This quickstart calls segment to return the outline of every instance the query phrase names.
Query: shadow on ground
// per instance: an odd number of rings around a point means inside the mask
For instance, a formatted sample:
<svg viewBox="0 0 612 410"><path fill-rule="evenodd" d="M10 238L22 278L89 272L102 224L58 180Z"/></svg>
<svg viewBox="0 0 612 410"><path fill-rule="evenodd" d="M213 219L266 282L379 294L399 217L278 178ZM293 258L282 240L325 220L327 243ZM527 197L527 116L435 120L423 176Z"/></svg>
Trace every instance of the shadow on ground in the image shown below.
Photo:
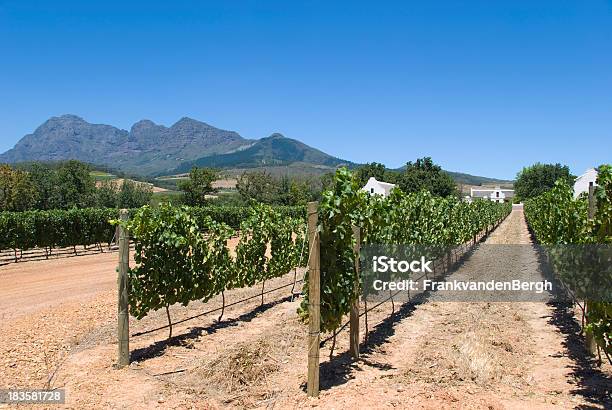
<svg viewBox="0 0 612 410"><path fill-rule="evenodd" d="M288 296L259 306L254 309L235 318L229 318L225 320L215 322L209 326L203 327L192 327L189 332L178 335L171 338L156 342L149 346L133 350L130 355L130 360L140 362L163 355L166 349L170 346L182 346L187 348L191 348L191 341L198 338L204 334L211 334L221 329L236 326L241 322L249 322L261 314L279 304L291 301L292 297Z"/></svg>
<svg viewBox="0 0 612 410"><path fill-rule="evenodd" d="M577 320L574 313L574 305L570 298L563 294L551 300L548 304L553 310L552 314L548 319L548 323L556 327L564 337L563 346L565 350L564 354L572 360L571 372L569 376L575 381L575 387L570 393L582 396L589 404L575 407L579 409L598 409L602 407L606 409L612 409L612 379L598 368L596 359L590 355L585 346L581 325ZM546 278L553 283L553 289L564 289L558 277L553 273L543 249L538 246L537 251L540 268Z"/></svg>
<svg viewBox="0 0 612 410"><path fill-rule="evenodd" d="M369 357L378 348L389 342L389 338L395 334L395 326L401 321L411 316L418 306L426 302L436 291L426 291L418 294L395 309L393 313L369 330L366 335L367 343L360 343L360 357L357 362L348 351L335 355L331 360L321 363L320 368L320 390L326 390L346 383L355 378L353 371L360 371L357 365L358 361L372 367L384 370L392 370L392 365L371 361ZM466 250L451 266L449 270L435 277L441 281L459 270L478 248L477 246ZM302 384L302 389L306 392L306 384ZM483 237L481 242L487 238Z"/></svg>

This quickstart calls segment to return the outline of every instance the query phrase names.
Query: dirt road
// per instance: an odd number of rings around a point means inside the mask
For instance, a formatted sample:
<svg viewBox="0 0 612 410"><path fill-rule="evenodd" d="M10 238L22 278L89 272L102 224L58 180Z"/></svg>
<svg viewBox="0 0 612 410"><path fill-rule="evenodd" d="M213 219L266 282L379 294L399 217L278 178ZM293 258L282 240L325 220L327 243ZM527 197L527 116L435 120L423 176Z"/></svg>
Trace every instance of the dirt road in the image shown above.
<svg viewBox="0 0 612 410"><path fill-rule="evenodd" d="M100 254L54 259L47 261L30 261L10 264L0 267L0 318L11 319L29 313L75 301L86 302L101 292L108 291L116 287L117 276L115 272L118 256L117 252L109 252Z"/></svg>

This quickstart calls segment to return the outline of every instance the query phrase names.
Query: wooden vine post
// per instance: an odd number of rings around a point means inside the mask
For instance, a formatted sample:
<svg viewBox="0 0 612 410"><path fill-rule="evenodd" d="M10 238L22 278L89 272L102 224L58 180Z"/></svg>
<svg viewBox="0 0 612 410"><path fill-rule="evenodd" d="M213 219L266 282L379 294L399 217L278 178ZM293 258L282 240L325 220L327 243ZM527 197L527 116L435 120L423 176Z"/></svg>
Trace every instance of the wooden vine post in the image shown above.
<svg viewBox="0 0 612 410"><path fill-rule="evenodd" d="M309 268L308 274L309 298L309 322L308 345L308 370L307 393L309 397L318 397L319 393L319 360L320 338L320 245L319 236L317 231L318 221L318 202L308 202L308 228L309 260L308 264Z"/></svg>
<svg viewBox="0 0 612 410"><path fill-rule="evenodd" d="M128 298L128 277L127 275L129 267L129 234L123 226L119 225L118 230L119 259L118 270L118 358L117 367L120 368L129 365L129 321ZM125 208L120 211L120 220L125 222L128 218L128 212Z"/></svg>
<svg viewBox="0 0 612 410"><path fill-rule="evenodd" d="M352 303L350 313L350 350L351 356L357 360L359 357L359 343L360 339L359 332L359 298L358 294L360 283L360 248L361 244L360 239L360 228L356 226L353 226L353 234L355 238L355 244L354 248L355 258L355 289L357 296Z"/></svg>
<svg viewBox="0 0 612 410"><path fill-rule="evenodd" d="M589 182L588 199L588 217L590 220L594 219L596 210L596 203L594 195L594 186L593 182ZM597 344L591 332L587 332L585 335L585 344L587 349L590 353L594 355L598 353ZM589 303L588 301L585 301L585 309L588 315ZM588 317L587 318L587 324L588 322Z"/></svg>

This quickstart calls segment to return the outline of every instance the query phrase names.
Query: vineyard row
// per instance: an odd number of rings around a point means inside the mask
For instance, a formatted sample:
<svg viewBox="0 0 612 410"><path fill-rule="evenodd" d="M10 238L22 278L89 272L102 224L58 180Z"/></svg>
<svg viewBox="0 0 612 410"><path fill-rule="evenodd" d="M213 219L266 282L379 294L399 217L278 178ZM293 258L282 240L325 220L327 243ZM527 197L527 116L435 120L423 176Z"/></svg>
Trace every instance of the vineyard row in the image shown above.
<svg viewBox="0 0 612 410"><path fill-rule="evenodd" d="M588 339L592 339L608 355L612 355L612 266L610 262L610 245L612 241L612 165L600 166L596 187L592 185L590 195L583 194L577 198L573 198L573 188L563 180L558 180L553 189L525 203L525 213L528 223L536 238L544 247L554 271L576 299L585 302L583 307L586 315L586 330Z"/></svg>
<svg viewBox="0 0 612 410"><path fill-rule="evenodd" d="M24 251L36 248L44 249L46 253L52 248L59 248L95 245L111 242L115 235L115 227L111 225L109 221L118 217L118 210L106 208L89 208L81 209L15 212L0 212L0 250L13 250L17 259L17 250ZM189 208L192 215L199 219L209 217L216 221L223 222L234 228L238 228L243 220L247 219L250 211L249 207L211 206L198 208ZM275 207L280 214L291 217L303 217L305 213L304 207ZM131 210L131 214L137 211Z"/></svg>

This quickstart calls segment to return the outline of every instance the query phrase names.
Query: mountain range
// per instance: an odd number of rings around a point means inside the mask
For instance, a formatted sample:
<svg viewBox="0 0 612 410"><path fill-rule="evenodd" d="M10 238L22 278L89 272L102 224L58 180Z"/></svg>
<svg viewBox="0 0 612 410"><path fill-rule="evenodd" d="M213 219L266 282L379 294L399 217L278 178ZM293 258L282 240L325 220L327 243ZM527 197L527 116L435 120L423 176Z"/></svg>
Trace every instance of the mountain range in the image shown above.
<svg viewBox="0 0 612 410"><path fill-rule="evenodd" d="M11 149L0 155L0 163L12 163L32 161L57 161L75 159L93 164L106 166L136 175L150 176L167 175L187 172L194 166L203 166L224 169L247 169L261 167L299 167L322 173L343 165L352 167L359 165L336 157L277 133L258 140L244 138L236 132L219 129L206 123L185 117L169 127L146 120L137 121L129 131L105 124L92 124L75 115L68 114L48 119L31 134L26 135ZM504 183L510 182L465 174L448 172L461 184Z"/></svg>
<svg viewBox="0 0 612 410"><path fill-rule="evenodd" d="M297 162L333 167L350 163L324 153L298 141L278 134L259 140L245 139L236 132L223 130L193 119L185 117L168 127L146 120L137 121L128 131L104 124L92 124L75 115L63 115L48 119L32 133L25 136L11 149L0 155L0 163L12 163L28 161L55 161L75 159L94 164L103 165L138 175L157 175L188 171L192 165L214 166L221 168L241 166L248 168L271 165L288 165Z"/></svg>

